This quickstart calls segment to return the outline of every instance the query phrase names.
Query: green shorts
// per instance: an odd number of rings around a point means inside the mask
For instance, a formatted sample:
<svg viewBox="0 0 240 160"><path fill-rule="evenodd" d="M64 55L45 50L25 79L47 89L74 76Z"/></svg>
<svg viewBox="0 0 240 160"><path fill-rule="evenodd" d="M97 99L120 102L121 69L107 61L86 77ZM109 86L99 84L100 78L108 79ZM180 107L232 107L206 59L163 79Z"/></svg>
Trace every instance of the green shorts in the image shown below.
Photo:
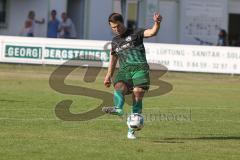
<svg viewBox="0 0 240 160"><path fill-rule="evenodd" d="M128 89L128 94L132 93L133 88L135 87L139 87L144 89L145 90L149 90L150 83L149 70L140 70L130 71L122 70L120 69L116 75L114 81L114 85L119 82L123 82L127 85Z"/></svg>

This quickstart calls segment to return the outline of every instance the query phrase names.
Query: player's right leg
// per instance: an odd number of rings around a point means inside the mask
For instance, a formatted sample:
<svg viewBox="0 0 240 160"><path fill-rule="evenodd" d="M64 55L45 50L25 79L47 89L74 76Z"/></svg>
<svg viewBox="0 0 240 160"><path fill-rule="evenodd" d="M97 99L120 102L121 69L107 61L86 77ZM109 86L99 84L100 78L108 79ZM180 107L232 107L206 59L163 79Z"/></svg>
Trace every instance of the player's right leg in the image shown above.
<svg viewBox="0 0 240 160"><path fill-rule="evenodd" d="M144 96L146 90L147 91L149 89L150 81L149 75L149 71L147 70L138 70L133 73L133 85L134 87L132 97L133 102L132 111L133 114L141 114L142 112L142 100ZM134 129L130 128L128 130L127 138L130 139L136 139L135 133Z"/></svg>
<svg viewBox="0 0 240 160"><path fill-rule="evenodd" d="M123 107L125 99L125 94L126 94L128 90L127 86L124 82L120 81L120 82L115 83L114 88L114 97L113 95L114 102L114 106L112 107L104 107L103 106L102 111L106 113L115 115L122 116L124 112L123 111Z"/></svg>
<svg viewBox="0 0 240 160"><path fill-rule="evenodd" d="M132 128L128 128L128 132L127 137L129 139L136 139L135 132Z"/></svg>
<svg viewBox="0 0 240 160"><path fill-rule="evenodd" d="M142 100L144 96L145 92L145 90L143 88L139 87L135 87L133 90L132 99L133 103L132 108L132 113L136 113L141 114L142 112Z"/></svg>

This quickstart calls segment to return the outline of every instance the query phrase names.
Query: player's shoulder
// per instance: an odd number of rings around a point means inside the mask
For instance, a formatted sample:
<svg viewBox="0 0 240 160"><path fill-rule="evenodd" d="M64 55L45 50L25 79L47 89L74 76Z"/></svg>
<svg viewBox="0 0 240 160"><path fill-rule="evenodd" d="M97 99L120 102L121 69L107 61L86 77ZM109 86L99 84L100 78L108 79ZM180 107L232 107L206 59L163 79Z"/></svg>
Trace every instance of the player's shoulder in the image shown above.
<svg viewBox="0 0 240 160"><path fill-rule="evenodd" d="M135 34L143 33L146 29L144 28L136 28L134 31Z"/></svg>

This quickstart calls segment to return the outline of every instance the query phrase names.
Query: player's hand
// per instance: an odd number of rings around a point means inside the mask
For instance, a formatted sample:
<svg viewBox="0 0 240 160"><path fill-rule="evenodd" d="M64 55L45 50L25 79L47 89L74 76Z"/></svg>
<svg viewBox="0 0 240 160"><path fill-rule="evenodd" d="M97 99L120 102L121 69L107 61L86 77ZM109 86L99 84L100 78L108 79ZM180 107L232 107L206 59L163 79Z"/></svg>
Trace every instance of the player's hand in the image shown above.
<svg viewBox="0 0 240 160"><path fill-rule="evenodd" d="M162 16L158 13L155 12L153 16L154 23L155 22L156 22L160 23L162 20Z"/></svg>
<svg viewBox="0 0 240 160"><path fill-rule="evenodd" d="M111 85L111 76L110 75L106 75L104 80L104 84L108 89Z"/></svg>

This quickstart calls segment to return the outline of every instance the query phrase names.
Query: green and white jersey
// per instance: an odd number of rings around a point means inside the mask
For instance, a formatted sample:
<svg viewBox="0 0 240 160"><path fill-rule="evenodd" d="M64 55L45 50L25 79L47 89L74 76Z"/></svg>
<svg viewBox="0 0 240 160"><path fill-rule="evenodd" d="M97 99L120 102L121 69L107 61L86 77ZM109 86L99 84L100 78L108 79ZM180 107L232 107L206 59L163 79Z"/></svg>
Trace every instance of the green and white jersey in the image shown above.
<svg viewBox="0 0 240 160"><path fill-rule="evenodd" d="M131 68L134 70L139 69L140 71L140 69L144 70L149 69L149 67L147 63L145 51L145 48L143 44L144 33L144 29L134 31L134 30L127 29L125 33L123 35L119 35L113 38L112 43L112 50L111 54L113 55L117 55L119 59L120 70L121 69L131 70Z"/></svg>

